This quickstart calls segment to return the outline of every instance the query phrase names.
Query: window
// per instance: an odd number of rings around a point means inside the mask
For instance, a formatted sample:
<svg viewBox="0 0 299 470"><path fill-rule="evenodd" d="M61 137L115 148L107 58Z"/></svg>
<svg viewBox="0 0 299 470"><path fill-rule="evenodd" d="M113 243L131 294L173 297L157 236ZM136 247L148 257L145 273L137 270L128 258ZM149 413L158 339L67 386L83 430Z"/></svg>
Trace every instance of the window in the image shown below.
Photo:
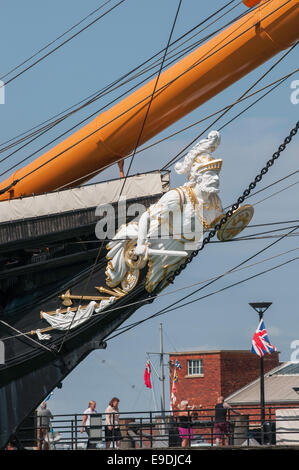
<svg viewBox="0 0 299 470"><path fill-rule="evenodd" d="M202 359L197 359L199 360L188 360L188 376L195 375L202 375L203 373L203 363Z"/></svg>

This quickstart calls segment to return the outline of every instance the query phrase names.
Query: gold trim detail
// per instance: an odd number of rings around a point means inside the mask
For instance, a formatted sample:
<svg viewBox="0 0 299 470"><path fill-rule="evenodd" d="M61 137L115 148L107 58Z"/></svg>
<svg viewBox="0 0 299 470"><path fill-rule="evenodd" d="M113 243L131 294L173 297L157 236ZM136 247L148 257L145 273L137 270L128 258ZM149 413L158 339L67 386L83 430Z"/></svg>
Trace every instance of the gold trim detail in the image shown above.
<svg viewBox="0 0 299 470"><path fill-rule="evenodd" d="M204 217L199 213L198 206L200 205L196 196L193 188L189 186L187 186L183 189L185 189L192 205L195 212L197 216L202 223L203 226L207 231L210 227L210 225Z"/></svg>
<svg viewBox="0 0 299 470"><path fill-rule="evenodd" d="M147 261L146 257L142 256L138 256L135 254L136 240L129 240L126 244L124 250L124 258L126 266L131 270L139 269L143 269L145 266Z"/></svg>
<svg viewBox="0 0 299 470"><path fill-rule="evenodd" d="M109 289L101 286L99 287L97 286L95 287L99 292L109 294L110 296L114 296L118 298L119 298L123 297L126 293L122 290L119 288ZM106 300L106 297L105 298Z"/></svg>
<svg viewBox="0 0 299 470"><path fill-rule="evenodd" d="M74 303L71 301L76 300L82 300L97 301L106 300L106 297L102 296L84 295L73 295L70 293L70 289L65 292L66 293L59 296L62 300L62 304L65 306L70 306Z"/></svg>
<svg viewBox="0 0 299 470"><path fill-rule="evenodd" d="M40 329L39 331L40 333L44 333L49 331L53 331L55 329L52 327L48 327L46 328ZM36 335L37 334L37 330L32 330L27 334L34 336L32 335Z"/></svg>
<svg viewBox="0 0 299 470"><path fill-rule="evenodd" d="M240 207L234 211L232 215L217 232L217 236L220 241L228 241L237 236L240 232L244 230L244 229L252 219L254 213L254 209L252 205L247 204Z"/></svg>
<svg viewBox="0 0 299 470"><path fill-rule="evenodd" d="M221 221L221 220L225 215L225 213L223 213L221 214L214 219L211 223L210 226L213 227L219 222Z"/></svg>
<svg viewBox="0 0 299 470"><path fill-rule="evenodd" d="M121 285L126 294L127 293L134 289L139 281L140 271L139 269L136 269L128 271L124 277L121 282Z"/></svg>
<svg viewBox="0 0 299 470"><path fill-rule="evenodd" d="M109 289L105 287L101 287L95 286L96 290L101 293L106 294L106 296L102 295L101 296L93 295L75 295L71 294L69 288L65 293L60 295L59 298L62 299L62 304L68 307L68 309L62 309L58 308L60 314L65 314L70 311L76 311L79 306L71 307L73 304L73 300L85 301L87 300L96 302L96 308L100 307L100 302L103 300L108 300L111 296L115 297L115 301L116 301L127 294L127 290L119 288ZM43 318L43 313L47 313L47 314L52 316L56 315L57 311L53 311L45 312L40 310L40 318L44 319ZM86 308L88 305L81 305L82 308ZM47 330L40 330L43 331L49 331Z"/></svg>
<svg viewBox="0 0 299 470"><path fill-rule="evenodd" d="M212 157L205 157L201 156L195 158L192 165L195 163L199 164L199 166L196 172L199 173L210 170L215 170L220 171L222 167L222 164L223 160L221 159L215 159Z"/></svg>

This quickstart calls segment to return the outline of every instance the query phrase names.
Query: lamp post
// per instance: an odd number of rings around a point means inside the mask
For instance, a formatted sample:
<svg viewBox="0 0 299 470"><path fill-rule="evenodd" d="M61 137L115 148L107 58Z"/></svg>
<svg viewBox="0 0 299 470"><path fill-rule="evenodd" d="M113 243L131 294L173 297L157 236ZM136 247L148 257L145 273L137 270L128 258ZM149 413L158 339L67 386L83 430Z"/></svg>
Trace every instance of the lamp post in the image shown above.
<svg viewBox="0 0 299 470"><path fill-rule="evenodd" d="M264 434L265 412L265 407L264 384L264 359L263 357L264 356L260 357L260 397L261 419L262 441L262 445L264 442ZM263 318L264 312L269 308L272 303L273 302L262 302L258 303L249 303L250 306L258 313L260 322Z"/></svg>

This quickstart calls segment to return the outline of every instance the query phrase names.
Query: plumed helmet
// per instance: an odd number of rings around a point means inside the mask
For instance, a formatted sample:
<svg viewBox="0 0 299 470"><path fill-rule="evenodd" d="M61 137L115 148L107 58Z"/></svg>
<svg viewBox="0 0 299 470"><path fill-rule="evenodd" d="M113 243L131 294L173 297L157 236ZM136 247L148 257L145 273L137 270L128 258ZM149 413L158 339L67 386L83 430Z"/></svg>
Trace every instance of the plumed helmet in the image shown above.
<svg viewBox="0 0 299 470"><path fill-rule="evenodd" d="M214 152L220 144L221 138L219 131L212 131L208 134L208 138L200 140L190 151L186 156L183 162L176 163L175 167L175 171L180 174L190 173L191 168L194 163L198 164L197 165L196 172L198 173L203 172L209 170L216 170L220 171L222 166L222 159L214 159L210 153Z"/></svg>

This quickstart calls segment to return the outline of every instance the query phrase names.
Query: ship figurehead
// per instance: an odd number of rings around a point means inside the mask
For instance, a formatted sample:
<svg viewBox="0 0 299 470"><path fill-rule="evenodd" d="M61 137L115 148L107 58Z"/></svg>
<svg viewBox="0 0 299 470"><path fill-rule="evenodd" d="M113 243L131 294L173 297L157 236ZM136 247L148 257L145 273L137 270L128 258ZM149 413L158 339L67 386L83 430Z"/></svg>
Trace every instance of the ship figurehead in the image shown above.
<svg viewBox="0 0 299 470"><path fill-rule="evenodd" d="M68 290L60 296L65 308L52 312L41 312L42 318L52 325L50 329L64 330L71 327L73 328L88 320L95 312L99 313L134 289L139 282L141 273L144 272L145 288L148 293L159 292L167 286L169 277L186 259L192 251L200 248L204 234L216 225L224 215L219 193L220 174L223 162L221 158L215 158L212 154L220 145L220 133L212 130L206 139L202 139L190 150L182 161L175 164L176 174L187 176L187 181L184 185L170 190L144 212L138 220L134 220L121 226L113 238L107 245L106 286L95 287L101 296L72 295ZM217 233L218 239L222 241L231 240L245 228L253 216L253 207L247 204L237 209ZM88 300L89 304L84 307L72 307L73 300Z"/></svg>
<svg viewBox="0 0 299 470"><path fill-rule="evenodd" d="M200 140L187 154L182 162L175 163L175 173L187 175L187 181L184 185L169 191L161 197L159 201L151 206L143 213L138 222L134 221L120 227L114 238L107 246L108 251L106 273L106 283L110 288L120 287L126 292L131 290L137 285L141 271L147 266L145 289L150 293L160 291L167 286L167 278L182 264L192 251L200 248L204 234L219 222L224 215L219 194L220 174L223 162L221 158L215 158L212 154L218 148L221 139L218 131L211 131L206 139ZM242 231L254 215L252 206L247 205L235 212L229 220L218 232L218 238L222 241L229 240Z"/></svg>

